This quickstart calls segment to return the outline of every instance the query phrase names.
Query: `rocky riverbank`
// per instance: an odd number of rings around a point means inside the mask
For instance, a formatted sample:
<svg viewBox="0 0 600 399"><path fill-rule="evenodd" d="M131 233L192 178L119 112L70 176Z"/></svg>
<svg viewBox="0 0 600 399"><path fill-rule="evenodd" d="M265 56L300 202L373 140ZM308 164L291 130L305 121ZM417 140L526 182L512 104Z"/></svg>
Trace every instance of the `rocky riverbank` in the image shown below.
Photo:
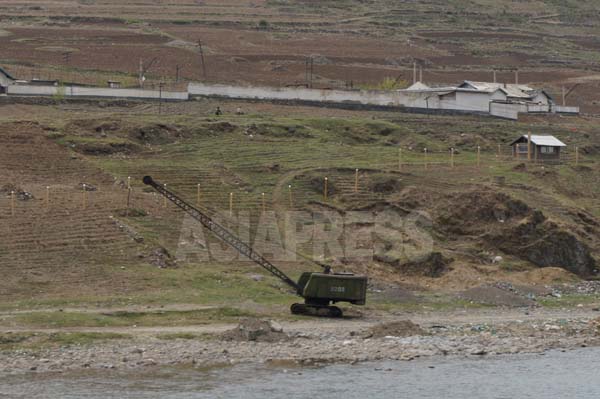
<svg viewBox="0 0 600 399"><path fill-rule="evenodd" d="M421 357L444 355L491 356L498 354L534 353L554 349L571 349L589 346L600 346L600 321L593 317L560 318L474 322L454 324L429 322L423 326L401 319L372 323L344 325L343 320L334 328L321 328L318 322L280 323L269 321L245 320L227 332L200 336L172 335L168 339L159 335L145 335L87 345L69 345L38 350L24 349L7 350L0 352L0 373L49 372L90 369L131 369L161 366L211 367L250 362L281 364L320 365L337 362L350 363L383 360L411 360Z"/></svg>

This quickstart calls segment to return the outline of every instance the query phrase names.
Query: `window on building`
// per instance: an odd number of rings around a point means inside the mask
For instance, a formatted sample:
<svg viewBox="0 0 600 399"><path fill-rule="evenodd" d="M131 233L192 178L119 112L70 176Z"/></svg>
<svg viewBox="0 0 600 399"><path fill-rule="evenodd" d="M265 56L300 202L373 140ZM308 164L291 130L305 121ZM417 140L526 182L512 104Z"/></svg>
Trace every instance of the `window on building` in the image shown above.
<svg viewBox="0 0 600 399"><path fill-rule="evenodd" d="M543 146L540 147L540 152L543 154L553 154L555 151L555 147Z"/></svg>
<svg viewBox="0 0 600 399"><path fill-rule="evenodd" d="M525 155L528 151L528 147L527 143L519 143L521 144L517 144L517 152L522 154L525 153Z"/></svg>

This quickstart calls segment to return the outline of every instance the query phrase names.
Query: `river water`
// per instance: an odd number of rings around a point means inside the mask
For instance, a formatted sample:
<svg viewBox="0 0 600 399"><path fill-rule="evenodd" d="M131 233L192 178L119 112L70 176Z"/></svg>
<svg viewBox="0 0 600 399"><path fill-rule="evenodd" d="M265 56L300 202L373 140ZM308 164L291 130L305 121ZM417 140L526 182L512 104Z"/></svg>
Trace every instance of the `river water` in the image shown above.
<svg viewBox="0 0 600 399"><path fill-rule="evenodd" d="M521 355L461 358L436 358L406 362L381 362L352 365L335 365L319 368L295 368L269 367L262 365L245 365L201 371L192 369L159 369L153 368L132 372L114 370L99 372L15 375L0 377L0 398L133 398L137 399L156 398L166 399L229 398L259 399L272 398L300 399L311 398L377 399L382 398L499 398L600 398L600 349L586 349L565 352L554 351L541 355Z"/></svg>

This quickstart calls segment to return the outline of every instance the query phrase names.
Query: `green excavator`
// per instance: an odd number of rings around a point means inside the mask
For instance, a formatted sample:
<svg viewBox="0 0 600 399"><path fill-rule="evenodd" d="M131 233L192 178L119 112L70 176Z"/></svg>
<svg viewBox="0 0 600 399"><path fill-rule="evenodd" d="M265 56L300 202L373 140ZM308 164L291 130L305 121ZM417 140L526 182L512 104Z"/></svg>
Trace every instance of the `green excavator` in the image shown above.
<svg viewBox="0 0 600 399"><path fill-rule="evenodd" d="M280 279L294 289L295 293L304 299L304 303L294 303L291 307L291 313L297 314L333 317L343 317L343 312L339 307L331 305L340 302L345 302L357 305L364 305L366 301L367 277L348 273L334 273L328 265L319 264L325 269L321 272L303 272L297 283L284 273L251 247L225 228L217 223L205 213L188 203L161 184L153 180L151 176L145 176L143 180L144 184L151 186L158 192L199 222L221 240Z"/></svg>

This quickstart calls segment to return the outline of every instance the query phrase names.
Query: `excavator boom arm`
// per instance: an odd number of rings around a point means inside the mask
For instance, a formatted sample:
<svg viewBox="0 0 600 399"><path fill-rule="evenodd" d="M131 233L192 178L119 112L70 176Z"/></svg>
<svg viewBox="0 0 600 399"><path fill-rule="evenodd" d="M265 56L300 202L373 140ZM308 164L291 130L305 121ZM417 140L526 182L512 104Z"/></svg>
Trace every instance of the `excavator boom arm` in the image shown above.
<svg viewBox="0 0 600 399"><path fill-rule="evenodd" d="M144 183L151 186L159 193L164 196L178 207L197 220L206 228L211 231L214 235L234 248L240 253L253 261L274 275L282 280L297 291L299 287L293 280L245 243L228 230L212 220L211 218L170 191L160 184L156 182L150 176L146 176L142 179Z"/></svg>

